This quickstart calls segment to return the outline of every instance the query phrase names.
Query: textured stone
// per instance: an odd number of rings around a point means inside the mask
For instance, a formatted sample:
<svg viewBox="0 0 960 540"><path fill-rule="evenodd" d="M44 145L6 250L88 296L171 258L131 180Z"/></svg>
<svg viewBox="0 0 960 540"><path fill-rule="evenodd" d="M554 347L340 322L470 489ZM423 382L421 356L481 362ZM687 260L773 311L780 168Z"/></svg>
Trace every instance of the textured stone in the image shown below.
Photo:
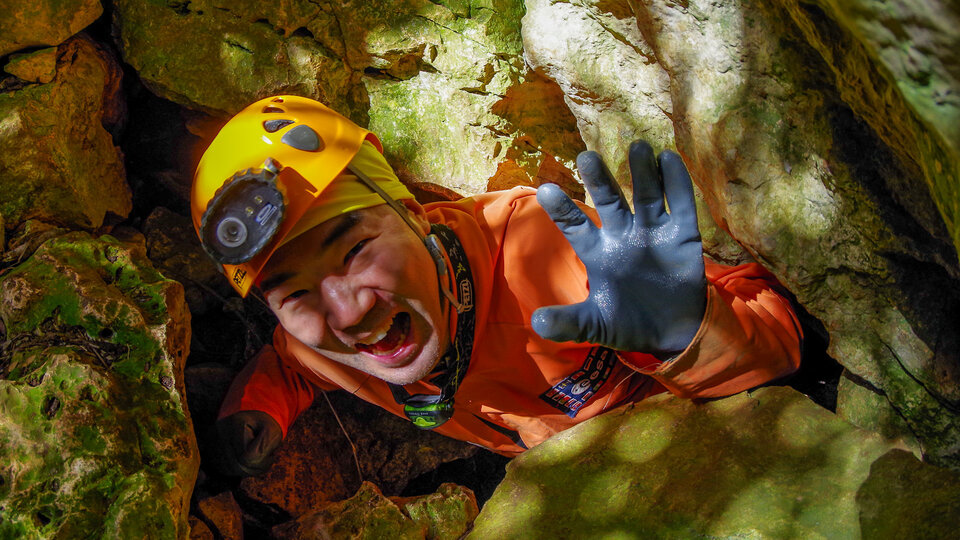
<svg viewBox="0 0 960 540"><path fill-rule="evenodd" d="M0 57L25 48L57 45L95 21L103 13L100 0L48 0L33 2L13 2L4 4L4 15L0 19Z"/></svg>
<svg viewBox="0 0 960 540"><path fill-rule="evenodd" d="M372 55L385 58L393 50L421 56L419 71L401 79L390 76L376 76L364 80L370 96L370 128L380 136L388 156L401 178L438 183L467 196L485 191L487 180L496 174L498 162L513 155L514 160L522 155L527 175L532 177L544 155L554 155L571 169L573 156L582 145L573 120L553 82L528 72L523 61L519 22L524 7L519 0L488 0L468 5L401 1L391 2L388 11L393 17L380 18L380 14L366 13L364 17L377 17L364 38ZM512 94L534 86L554 90L543 94L541 104L512 100ZM529 113L521 121L516 113L526 108Z"/></svg>
<svg viewBox="0 0 960 540"><path fill-rule="evenodd" d="M923 179L858 118L831 85L830 71L783 10L763 2L634 3L640 30L670 80L675 139L717 222L780 278L810 313L822 321L831 336L828 352L854 374L883 391L924 447L926 459L960 467L960 418L949 408L960 400L960 366L955 326L960 310L956 284L959 273L947 234L936 235L918 225L928 213L919 202L909 211L904 206L908 200L923 200L932 209Z"/></svg>
<svg viewBox="0 0 960 540"><path fill-rule="evenodd" d="M365 481L351 498L337 503L331 503L304 515L292 522L275 527L271 532L273 537L279 539L318 539L335 538L372 539L389 538L403 539L454 540L462 537L469 528L477 513L476 501L469 489L446 483L434 494L404 499L391 500L384 496L374 484Z"/></svg>
<svg viewBox="0 0 960 540"><path fill-rule="evenodd" d="M461 538L471 527L479 512L476 498L470 489L450 483L443 483L434 494L393 500L402 510L409 517L416 523L426 528L425 536L427 540L452 540Z"/></svg>
<svg viewBox="0 0 960 540"><path fill-rule="evenodd" d="M343 428L338 423L322 395L313 406L297 419L277 453L276 461L267 472L260 476L242 479L241 489L245 496L278 506L293 516L298 516L327 502L345 499L355 492L362 480L374 483L388 495L398 495L411 479L436 468L442 463L475 455L476 447L427 431L417 429L408 421L399 418L343 392L328 393Z"/></svg>
<svg viewBox="0 0 960 540"><path fill-rule="evenodd" d="M190 500L199 460L184 397L183 368L189 344L189 317L180 285L157 274L146 258L142 246L121 243L107 235L97 239L78 231L51 239L0 278L0 320L4 321L0 356L0 537L85 537L91 535L169 538L186 536Z"/></svg>
<svg viewBox="0 0 960 540"><path fill-rule="evenodd" d="M194 516L190 516L189 521L190 531L189 540L215 540L216 538L208 526L198 518Z"/></svg>
<svg viewBox="0 0 960 540"><path fill-rule="evenodd" d="M149 215L143 225L143 230L147 243L148 256L158 269L167 276L182 283L184 287L187 302L193 315L201 315L208 312L215 306L222 304L221 298L229 295L229 287L213 260L204 251L194 230L191 220L162 207L157 207ZM217 295L209 293L213 290Z"/></svg>
<svg viewBox="0 0 960 540"><path fill-rule="evenodd" d="M29 53L17 55L12 55L3 70L25 81L44 84L51 82L56 74L57 50L54 46Z"/></svg>
<svg viewBox="0 0 960 540"><path fill-rule="evenodd" d="M125 218L131 208L131 195L125 182L123 161L109 134L102 124L116 107L104 107L117 99L119 67L106 50L81 35L58 46L56 79L47 84L29 85L18 91L0 95L0 145L4 150L0 155L0 213L4 214L6 228L15 228L23 221L33 218L76 228L91 229L100 227L108 213Z"/></svg>
<svg viewBox="0 0 960 540"><path fill-rule="evenodd" d="M367 96L359 80L361 72L351 68L343 59L343 38L328 5L301 0L278 5L252 1L231 2L229 6L207 0L188 2L165 3L146 0L122 0L114 3L113 18L123 59L136 69L145 85L158 95L192 108L215 114L234 113L261 97L279 93L290 93L317 98L362 124L366 123ZM190 36L190 47L183 47L184 36Z"/></svg>
<svg viewBox="0 0 960 540"><path fill-rule="evenodd" d="M243 540L243 520L241 510L230 491L197 501L198 509L206 519L206 521L221 538Z"/></svg>
<svg viewBox="0 0 960 540"><path fill-rule="evenodd" d="M541 538L597 537L656 538L890 538L912 537L941 538L955 535L960 479L956 474L921 462L875 435L844 422L791 389L771 387L703 404L662 395L597 417L557 435L509 463L506 477L477 519L469 538L529 538L531 534ZM917 535L898 523L896 516L912 513L909 523L924 522ZM913 497L914 489L904 487L916 479L924 494ZM884 509L902 506L892 517L883 515Z"/></svg>
<svg viewBox="0 0 960 540"><path fill-rule="evenodd" d="M271 532L272 536L277 539L304 540L335 538L366 539L387 538L402 540L421 540L425 538L425 527L411 520L372 483L364 482L354 496L341 502L329 504L323 508L305 515L292 522L275 527Z"/></svg>

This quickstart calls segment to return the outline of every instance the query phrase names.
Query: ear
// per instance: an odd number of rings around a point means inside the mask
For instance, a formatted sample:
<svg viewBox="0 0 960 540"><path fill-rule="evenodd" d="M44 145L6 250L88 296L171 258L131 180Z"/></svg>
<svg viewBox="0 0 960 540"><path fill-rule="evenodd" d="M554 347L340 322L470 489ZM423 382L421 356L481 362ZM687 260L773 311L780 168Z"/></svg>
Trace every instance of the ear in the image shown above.
<svg viewBox="0 0 960 540"><path fill-rule="evenodd" d="M418 203L415 199L404 199L400 201L408 210L415 223L420 226L422 234L426 235L430 233L430 223L427 217L427 213L423 206Z"/></svg>

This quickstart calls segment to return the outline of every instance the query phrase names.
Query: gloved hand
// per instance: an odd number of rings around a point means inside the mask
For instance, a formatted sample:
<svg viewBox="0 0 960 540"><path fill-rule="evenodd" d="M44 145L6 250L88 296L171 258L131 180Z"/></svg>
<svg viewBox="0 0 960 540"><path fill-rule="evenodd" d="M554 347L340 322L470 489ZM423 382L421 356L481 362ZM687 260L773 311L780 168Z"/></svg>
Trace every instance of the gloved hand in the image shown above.
<svg viewBox="0 0 960 540"><path fill-rule="evenodd" d="M216 427L221 450L221 467L226 474L237 476L247 476L261 474L269 468L274 458L273 453L282 441L282 428L268 413L254 410L238 412L217 421Z"/></svg>
<svg viewBox="0 0 960 540"><path fill-rule="evenodd" d="M579 304L539 308L532 316L532 326L539 335L549 340L589 342L624 351L652 353L662 358L682 351L692 341L702 321L706 302L706 280L692 184L682 159L675 152L663 151L655 161L652 148L644 141L632 143L628 155L634 190L635 215L631 213L622 192L596 152L582 152L577 159L577 165L603 225L599 229L556 185L546 184L538 188L537 199L563 233L586 268L589 282L589 296ZM669 204L670 214L665 209L664 193Z"/></svg>

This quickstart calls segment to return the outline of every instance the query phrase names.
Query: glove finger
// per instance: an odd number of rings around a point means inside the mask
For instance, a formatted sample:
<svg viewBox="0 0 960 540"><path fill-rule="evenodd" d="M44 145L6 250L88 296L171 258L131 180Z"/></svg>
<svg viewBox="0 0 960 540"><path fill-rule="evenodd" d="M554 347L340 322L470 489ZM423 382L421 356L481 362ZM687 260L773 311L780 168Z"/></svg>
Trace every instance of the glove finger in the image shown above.
<svg viewBox="0 0 960 540"><path fill-rule="evenodd" d="M578 304L562 306L550 306L537 309L531 317L531 325L535 332L542 337L549 340L561 342L568 341L597 343L601 336L600 314L593 303L583 302Z"/></svg>
<svg viewBox="0 0 960 540"><path fill-rule="evenodd" d="M635 211L639 225L650 226L662 222L666 214L663 189L652 147L644 141L636 141L631 144L628 155L634 191L633 198Z"/></svg>
<svg viewBox="0 0 960 540"><path fill-rule="evenodd" d="M658 158L661 173L663 177L664 189L670 209L671 218L682 224L690 224L696 229L697 220L694 191L691 179L684 163L679 155L671 151L662 151Z"/></svg>
<svg viewBox="0 0 960 540"><path fill-rule="evenodd" d="M614 179L599 154L591 151L579 153L577 160L577 167L585 186L590 194L597 212L601 219L602 227L615 231L621 231L627 229L632 219L632 215L619 185Z"/></svg>
<svg viewBox="0 0 960 540"><path fill-rule="evenodd" d="M597 228L581 209L555 184L544 184L537 189L537 200L566 238L581 259L583 254L596 244Z"/></svg>

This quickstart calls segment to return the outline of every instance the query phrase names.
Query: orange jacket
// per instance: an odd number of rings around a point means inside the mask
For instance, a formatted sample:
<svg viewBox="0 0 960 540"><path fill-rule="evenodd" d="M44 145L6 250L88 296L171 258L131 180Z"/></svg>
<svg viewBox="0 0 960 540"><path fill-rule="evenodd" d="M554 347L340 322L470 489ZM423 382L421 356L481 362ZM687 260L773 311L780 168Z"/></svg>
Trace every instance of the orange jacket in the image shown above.
<svg viewBox="0 0 960 540"><path fill-rule="evenodd" d="M708 299L703 324L687 350L666 364L643 352L618 353L589 344L552 342L539 337L530 327L531 313L540 306L581 302L587 295L586 271L562 234L535 200L535 189L519 188L460 200L427 205L430 222L448 225L456 232L468 255L475 286L476 324L473 353L467 374L455 396L455 416L434 431L513 456L558 432L605 411L667 389L680 397L717 397L745 390L789 373L799 367L801 335L797 319L789 303L772 289L776 279L756 263L730 268L707 261ZM402 406L396 403L386 383L350 367L328 360L277 327L273 347L266 347L235 380L221 410L221 417L243 410L262 410L276 419L284 431L313 402L314 388L333 389L342 388L405 419ZM438 394L439 389L423 381L404 387L412 394Z"/></svg>

